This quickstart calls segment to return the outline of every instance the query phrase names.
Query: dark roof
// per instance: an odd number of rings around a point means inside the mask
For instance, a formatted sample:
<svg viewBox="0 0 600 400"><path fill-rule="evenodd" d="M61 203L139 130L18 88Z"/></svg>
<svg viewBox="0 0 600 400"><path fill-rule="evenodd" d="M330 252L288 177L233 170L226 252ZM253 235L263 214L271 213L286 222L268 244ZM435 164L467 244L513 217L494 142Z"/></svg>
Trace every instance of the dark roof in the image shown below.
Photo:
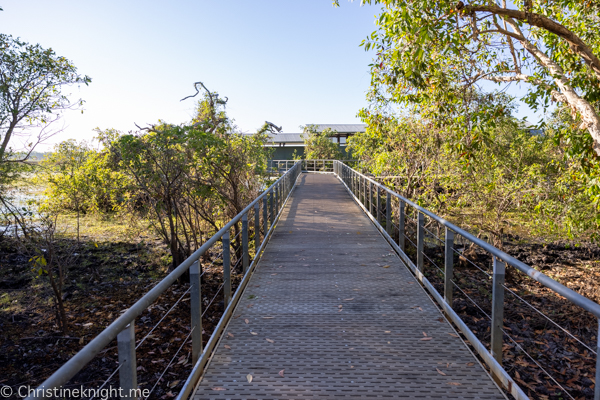
<svg viewBox="0 0 600 400"><path fill-rule="evenodd" d="M328 128L339 133L348 133L365 132L366 128L366 124L308 124L316 126L318 133Z"/></svg>
<svg viewBox="0 0 600 400"><path fill-rule="evenodd" d="M278 133L276 134L272 134L270 135L272 139L271 141L275 143L303 143L304 141L302 137L301 138L302 133Z"/></svg>
<svg viewBox="0 0 600 400"><path fill-rule="evenodd" d="M307 124L316 126L318 132L322 132L324 130L328 128L339 133L348 133L365 132L366 124ZM270 143L274 144L283 143L289 143L304 144L304 141L302 137L302 133L271 133L270 136L271 138Z"/></svg>

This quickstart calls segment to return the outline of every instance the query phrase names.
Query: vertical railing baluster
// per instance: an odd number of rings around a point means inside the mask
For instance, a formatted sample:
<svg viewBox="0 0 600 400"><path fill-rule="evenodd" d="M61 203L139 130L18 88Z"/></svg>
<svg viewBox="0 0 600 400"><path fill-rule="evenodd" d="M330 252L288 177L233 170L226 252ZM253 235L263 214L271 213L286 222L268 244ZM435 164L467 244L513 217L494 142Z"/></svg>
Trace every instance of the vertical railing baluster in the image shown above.
<svg viewBox="0 0 600 400"><path fill-rule="evenodd" d="M249 265L248 242L248 215L247 213L242 216L242 254L243 274L245 275L247 271Z"/></svg>
<svg viewBox="0 0 600 400"><path fill-rule="evenodd" d="M444 289L444 298L447 304L452 308L453 304L453 266L454 256L453 252L454 240L454 232L446 227L445 230L445 246Z"/></svg>
<svg viewBox="0 0 600 400"><path fill-rule="evenodd" d="M275 218L274 209L275 192L272 188L269 194L269 210L270 214L269 227L270 228L273 226Z"/></svg>
<svg viewBox="0 0 600 400"><path fill-rule="evenodd" d="M360 203L364 204L364 200L363 193L364 195L363 184L363 180L362 176L358 175L358 181L359 179L358 188L359 195L357 196L359 200Z"/></svg>
<svg viewBox="0 0 600 400"><path fill-rule="evenodd" d="M502 366L503 326L504 302L505 263L494 256L493 259L493 272L492 305L491 338L491 353L493 358Z"/></svg>
<svg viewBox="0 0 600 400"><path fill-rule="evenodd" d="M231 283L230 260L230 235L228 231L222 237L223 254L222 252L223 259L223 264L224 296L224 309L226 309L228 305L231 298Z"/></svg>
<svg viewBox="0 0 600 400"><path fill-rule="evenodd" d="M390 192L386 191L386 231L390 238L392 237L392 227L391 208L391 196Z"/></svg>
<svg viewBox="0 0 600 400"><path fill-rule="evenodd" d="M382 223L381 216L381 199L380 186L378 185L376 185L376 218L378 223L380 224Z"/></svg>
<svg viewBox="0 0 600 400"><path fill-rule="evenodd" d="M424 214L417 211L417 267L420 272L424 272L424 259L423 255L424 247Z"/></svg>
<svg viewBox="0 0 600 400"><path fill-rule="evenodd" d="M362 203L365 207L365 209L367 204L366 199L366 178L362 177L364 178L361 178L362 184Z"/></svg>
<svg viewBox="0 0 600 400"><path fill-rule="evenodd" d="M368 210L371 215L373 214L373 184L370 180L369 183L369 205Z"/></svg>
<svg viewBox="0 0 600 400"><path fill-rule="evenodd" d="M257 201L254 206L254 214L255 212L254 221L254 235L255 253L255 257L259 256L258 255L258 250L260 246L260 201Z"/></svg>
<svg viewBox="0 0 600 400"><path fill-rule="evenodd" d="M597 337L597 342L596 365L595 380L596 384L595 385L594 400L600 400L600 319L598 319L598 329L596 337Z"/></svg>
<svg viewBox="0 0 600 400"><path fill-rule="evenodd" d="M265 238L266 239L268 231L268 192L263 198L263 242Z"/></svg>
<svg viewBox="0 0 600 400"><path fill-rule="evenodd" d="M119 372L119 385L122 390L121 395L121 399L136 399L138 386L137 383L136 354L135 343L135 322L131 321L117 336L118 359L120 367Z"/></svg>
<svg viewBox="0 0 600 400"><path fill-rule="evenodd" d="M399 197L399 216L398 227L399 233L398 244L400 248L404 253L405 249L405 202L401 199Z"/></svg>
<svg viewBox="0 0 600 400"><path fill-rule="evenodd" d="M196 260L189 269L190 279L190 303L191 317L192 341L192 364L195 365L202 351L202 321L201 317L202 313L201 282L201 272L199 260Z"/></svg>

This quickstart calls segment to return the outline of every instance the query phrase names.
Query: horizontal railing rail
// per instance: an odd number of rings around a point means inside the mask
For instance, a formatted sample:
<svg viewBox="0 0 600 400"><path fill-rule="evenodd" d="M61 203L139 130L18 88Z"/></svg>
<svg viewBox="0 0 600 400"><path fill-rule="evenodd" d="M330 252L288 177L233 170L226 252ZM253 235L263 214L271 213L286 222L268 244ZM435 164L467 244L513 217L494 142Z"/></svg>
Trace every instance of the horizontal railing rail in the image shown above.
<svg viewBox="0 0 600 400"><path fill-rule="evenodd" d="M491 370L495 380L517 399L529 398L502 367L503 355L503 337L505 273L505 267L513 267L565 299L593 315L598 321L598 327L600 332L600 304L580 294L468 232L413 202L365 175L336 160L334 164L334 172L343 183L356 201L367 214L403 260L448 316L459 328ZM485 347L453 309L454 271L454 244L455 236L459 236L476 245L492 255L493 263L492 281L491 328L490 351ZM424 261L429 259L425 252L426 238L425 216L445 228L443 243L444 253L443 280L443 297L424 275ZM595 399L600 400L600 335L596 335L596 348ZM405 252L407 244L404 240L409 240L416 248L415 263ZM392 219L392 198L398 199L397 221ZM408 237L408 223L414 223L415 227L412 232L416 237L415 244ZM413 208L413 218L407 218L407 207ZM392 238L393 228L399 232L397 241Z"/></svg>
<svg viewBox="0 0 600 400"><path fill-rule="evenodd" d="M194 366L191 373L179 394L177 399L186 399L193 389L236 305L269 239L281 212L291 193L302 170L300 162L295 162L292 167L268 188L153 288L135 303L48 378L37 389L30 391L28 399L40 398L65 384L80 371L113 340L117 338L119 363L118 371L122 398L141 398L137 383L135 325L135 319L151 305L185 273L189 271L190 277L190 301L191 315L190 334L192 345L192 362ZM202 316L201 271L200 258L214 245L220 241L222 245L223 285L219 290L223 291L224 314L204 347L202 341ZM231 295L231 242L230 231L241 222L241 247L236 266L241 263L244 275L235 293ZM248 234L252 227L254 231L254 253L250 253L250 238ZM249 215L253 212L254 226L249 226Z"/></svg>
<svg viewBox="0 0 600 400"><path fill-rule="evenodd" d="M333 172L333 165L336 160L330 159L309 159L305 160L269 160L268 165L269 171L279 172L286 171L298 161L302 162L302 169L307 172ZM358 165L358 160L352 159L345 160L337 160L347 165L354 166Z"/></svg>

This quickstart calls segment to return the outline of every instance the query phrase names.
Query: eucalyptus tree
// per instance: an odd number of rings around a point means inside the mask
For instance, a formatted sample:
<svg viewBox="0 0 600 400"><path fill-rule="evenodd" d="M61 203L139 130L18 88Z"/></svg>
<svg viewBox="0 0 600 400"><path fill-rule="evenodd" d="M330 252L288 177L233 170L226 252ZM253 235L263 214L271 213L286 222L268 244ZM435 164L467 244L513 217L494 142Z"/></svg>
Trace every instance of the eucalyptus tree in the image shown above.
<svg viewBox="0 0 600 400"><path fill-rule="evenodd" d="M57 55L51 48L45 49L38 44L32 45L6 34L0 34L0 162L12 162L25 161L38 143L52 135L49 125L60 117L60 111L82 105L82 100L72 103L62 91L64 86L75 84L89 84L91 79L78 73L76 67L67 58ZM16 148L11 146L17 136L22 138L26 150L24 156L15 158L13 154Z"/></svg>
<svg viewBox="0 0 600 400"><path fill-rule="evenodd" d="M72 103L62 91L64 86L83 83L87 85L91 80L88 76L79 75L75 66L66 58L58 55L51 49L45 49L38 44L32 45L6 34L0 34L0 213L6 222L14 220L26 237L28 234L27 213L13 203L10 193L14 188L14 182L21 177L24 171L30 168L26 163L37 144L47 139L55 133L50 125L60 117L60 111L71 108L76 108L82 104L81 100ZM21 143L16 142L17 137Z"/></svg>
<svg viewBox="0 0 600 400"><path fill-rule="evenodd" d="M600 4L589 0L530 0L508 3L504 0L485 0L468 3L454 0L429 1L423 0L364 0L365 3L384 5L377 19L378 30L363 42L365 49L375 49L376 57L371 67L372 77L371 100L380 106L394 102L416 109L430 121L455 125L460 131L471 135L494 122L495 118L508 113L502 104L490 104L469 114L469 118L460 118L471 104L467 99L484 80L502 85L521 83L528 87L524 100L534 109L548 107L552 101L566 105L577 122L578 133L587 132L591 138L590 145L585 151L600 154L600 34Z"/></svg>

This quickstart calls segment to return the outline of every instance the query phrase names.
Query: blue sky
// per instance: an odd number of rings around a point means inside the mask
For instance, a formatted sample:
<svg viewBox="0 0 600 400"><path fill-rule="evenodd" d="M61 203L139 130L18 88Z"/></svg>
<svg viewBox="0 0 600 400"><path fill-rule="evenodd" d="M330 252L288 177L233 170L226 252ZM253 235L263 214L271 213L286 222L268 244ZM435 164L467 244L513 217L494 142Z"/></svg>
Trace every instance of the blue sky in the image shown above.
<svg viewBox="0 0 600 400"><path fill-rule="evenodd" d="M125 131L136 129L134 123L143 125L163 120L177 124L190 120L195 100L180 101L183 97L194 93L193 82L202 80L209 89L229 98L228 111L242 131L253 132L266 120L282 126L287 132L297 132L299 125L310 123L356 123L356 112L364 106L370 78L368 65L373 57L359 46L360 42L375 29L374 18L379 8L344 2L340 8L333 8L330 0L265 0L129 1L0 0L0 30L30 43L40 43L73 61L80 73L89 75L93 80L89 87L70 87L64 91L86 101L84 113L67 112L62 120L65 130L49 142L56 142L68 138L91 139L94 127L119 129Z"/></svg>
<svg viewBox="0 0 600 400"><path fill-rule="evenodd" d="M124 1L0 0L0 31L55 50L59 54L73 61L81 73L93 78L90 86L65 88L65 92L86 101L83 114L74 111L66 113L60 123L64 130L38 149L47 151L52 144L68 138L91 140L94 128L114 128L123 131L136 130L134 122L142 126L162 120L172 123L183 123L191 118L195 102L192 98L180 103L183 97L194 93L193 82L202 80L209 89L229 98L228 110L241 131L254 132L267 120L282 126L285 132L299 132L299 126L310 123L359 123L355 113L363 106L370 81L369 66L373 56L359 47L360 42L375 29L374 19L380 7L360 6L360 1L341 1L341 8L333 8L330 0L188 0L171 1L131 0ZM518 116L532 114L522 106Z"/></svg>

